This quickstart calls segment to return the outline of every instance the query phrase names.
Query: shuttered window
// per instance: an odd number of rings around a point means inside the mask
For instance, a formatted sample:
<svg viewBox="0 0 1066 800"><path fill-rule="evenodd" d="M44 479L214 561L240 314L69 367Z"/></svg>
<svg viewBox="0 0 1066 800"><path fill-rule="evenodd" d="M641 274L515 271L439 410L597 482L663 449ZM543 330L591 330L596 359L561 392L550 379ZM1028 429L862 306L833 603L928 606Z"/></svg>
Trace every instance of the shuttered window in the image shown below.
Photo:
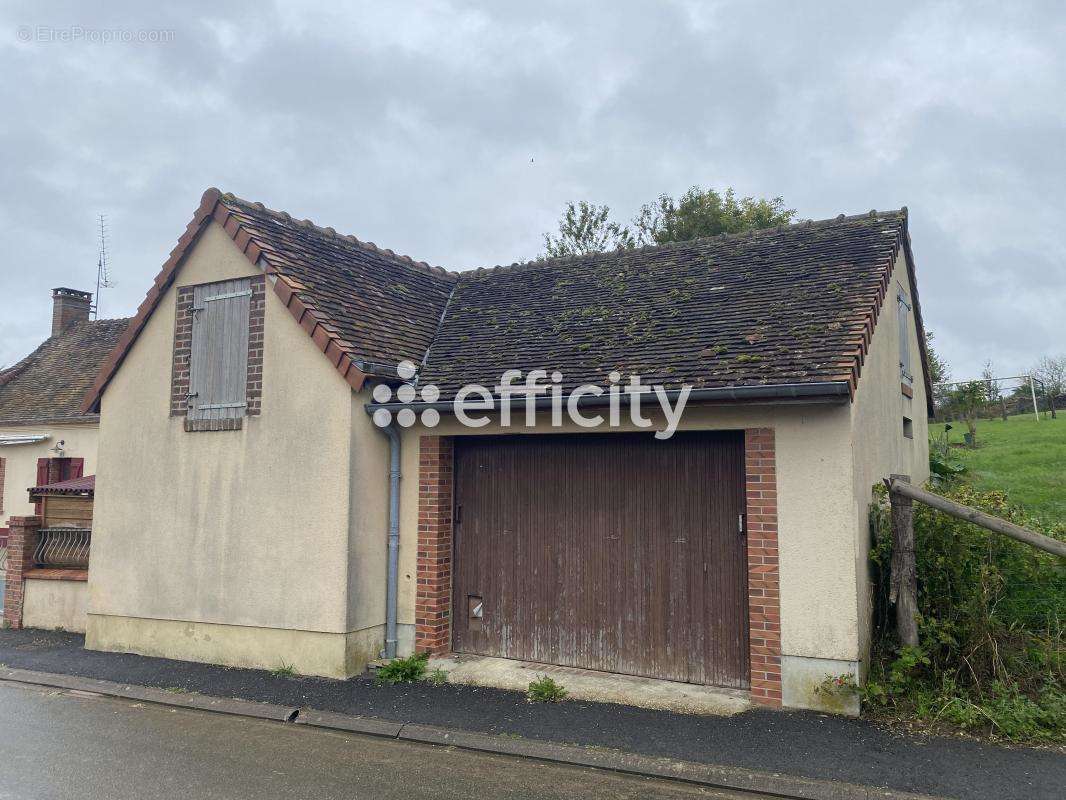
<svg viewBox="0 0 1066 800"><path fill-rule="evenodd" d="M911 308L906 299L901 289L897 294L898 307L899 356L902 383L911 384L913 380L909 334L909 321Z"/></svg>
<svg viewBox="0 0 1066 800"><path fill-rule="evenodd" d="M222 420L244 417L247 406L247 387L249 316L252 291L249 279L239 279L194 287L190 362L188 418L194 420Z"/></svg>

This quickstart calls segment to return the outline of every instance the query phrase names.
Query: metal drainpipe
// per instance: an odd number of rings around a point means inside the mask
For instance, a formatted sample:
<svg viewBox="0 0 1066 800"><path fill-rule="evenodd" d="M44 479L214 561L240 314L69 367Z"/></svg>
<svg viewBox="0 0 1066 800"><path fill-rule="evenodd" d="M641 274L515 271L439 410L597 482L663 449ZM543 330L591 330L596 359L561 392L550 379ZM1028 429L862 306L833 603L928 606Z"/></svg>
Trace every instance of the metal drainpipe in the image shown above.
<svg viewBox="0 0 1066 800"><path fill-rule="evenodd" d="M394 425L394 423L380 429L389 438L390 452L389 485L389 522L387 542L388 551L385 656L388 660L397 656L397 606L398 590L399 522L401 466L401 441L400 436Z"/></svg>

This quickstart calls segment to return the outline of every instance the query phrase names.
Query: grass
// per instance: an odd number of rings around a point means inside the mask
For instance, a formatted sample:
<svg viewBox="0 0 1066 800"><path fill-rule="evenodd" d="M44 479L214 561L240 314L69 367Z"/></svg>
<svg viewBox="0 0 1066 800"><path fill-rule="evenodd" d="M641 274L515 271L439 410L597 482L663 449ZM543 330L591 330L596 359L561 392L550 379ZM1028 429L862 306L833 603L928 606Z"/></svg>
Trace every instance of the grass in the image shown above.
<svg viewBox="0 0 1066 800"><path fill-rule="evenodd" d="M284 678L288 678L295 677L297 673L293 665L281 661L280 665L274 669L270 671L273 677Z"/></svg>
<svg viewBox="0 0 1066 800"><path fill-rule="evenodd" d="M1048 526L1066 523L1066 441L1066 411L1054 420L1043 416L1039 422L1031 415L1013 416L1005 422L1001 419L979 420L977 428L978 448L953 448L952 452L968 469L963 478L979 489L1005 491L1011 502L1021 506ZM961 443L967 426L962 422L954 422L948 436L951 443ZM930 436L941 436L944 424L930 425Z"/></svg>

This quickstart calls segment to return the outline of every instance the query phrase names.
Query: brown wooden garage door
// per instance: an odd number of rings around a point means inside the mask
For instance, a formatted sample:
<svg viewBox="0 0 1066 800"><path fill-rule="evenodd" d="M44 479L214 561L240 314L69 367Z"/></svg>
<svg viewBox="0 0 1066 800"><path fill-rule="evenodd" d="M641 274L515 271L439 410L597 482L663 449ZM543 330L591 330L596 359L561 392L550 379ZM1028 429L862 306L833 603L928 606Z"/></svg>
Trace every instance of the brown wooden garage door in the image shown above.
<svg viewBox="0 0 1066 800"><path fill-rule="evenodd" d="M456 511L453 601L453 646L456 651L738 688L749 686L746 546L738 524L744 509L743 435L739 432L679 433L665 443L645 434L605 434L467 437L455 440Z"/></svg>

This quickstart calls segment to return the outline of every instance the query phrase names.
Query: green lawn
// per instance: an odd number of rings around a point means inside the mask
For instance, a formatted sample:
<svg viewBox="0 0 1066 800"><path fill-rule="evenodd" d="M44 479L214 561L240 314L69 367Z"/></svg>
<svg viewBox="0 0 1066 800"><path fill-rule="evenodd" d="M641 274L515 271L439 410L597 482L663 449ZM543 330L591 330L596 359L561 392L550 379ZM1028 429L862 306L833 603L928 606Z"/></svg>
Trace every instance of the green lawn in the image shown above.
<svg viewBox="0 0 1066 800"><path fill-rule="evenodd" d="M953 448L953 453L969 468L964 477L982 489L998 489L1006 491L1010 499L1050 525L1066 522L1066 412L1060 412L1058 419L1052 420L1043 415L1039 423L1032 415L1012 416L1005 423L1002 419L978 421L978 449ZM953 423L948 440L961 444L966 427L962 421ZM930 425L930 436L940 436L943 431L943 424Z"/></svg>

